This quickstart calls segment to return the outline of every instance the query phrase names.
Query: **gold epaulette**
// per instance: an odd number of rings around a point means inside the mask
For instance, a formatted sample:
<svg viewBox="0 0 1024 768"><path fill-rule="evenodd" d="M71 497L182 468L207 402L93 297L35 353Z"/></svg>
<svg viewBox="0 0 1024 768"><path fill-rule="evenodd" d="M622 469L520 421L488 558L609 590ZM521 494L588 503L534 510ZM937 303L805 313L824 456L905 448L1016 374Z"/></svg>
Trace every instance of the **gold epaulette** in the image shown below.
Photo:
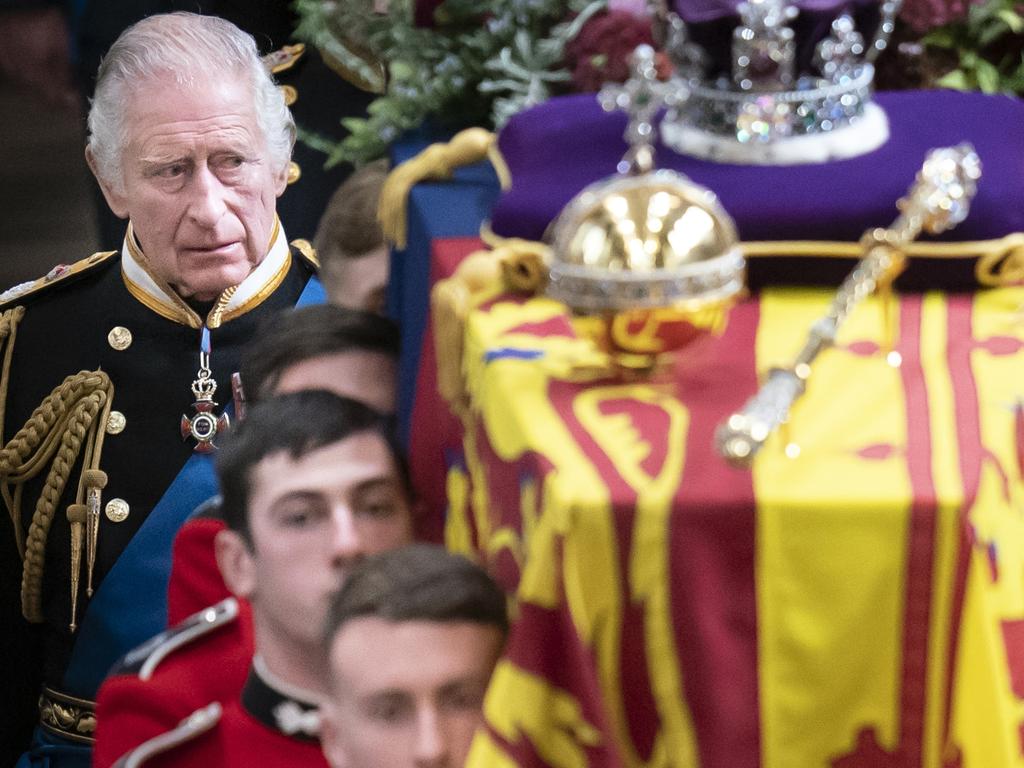
<svg viewBox="0 0 1024 768"><path fill-rule="evenodd" d="M196 711L180 722L178 726L146 741L122 757L114 764L114 768L140 768L153 758L192 740L209 731L219 722L223 711L220 703L214 702Z"/></svg>
<svg viewBox="0 0 1024 768"><path fill-rule="evenodd" d="M290 244L299 251L302 256L315 268L318 270L320 269L320 262L315 249L308 240L299 238L292 241Z"/></svg>
<svg viewBox="0 0 1024 768"><path fill-rule="evenodd" d="M69 265L59 265L50 270L46 275L35 280L22 283L12 287L0 294L0 307L65 281L74 276L79 276L91 270L104 263L116 255L119 251L97 252L88 257Z"/></svg>
<svg viewBox="0 0 1024 768"><path fill-rule="evenodd" d="M261 60L265 67L270 73L275 75L290 69L298 62L305 53L306 47L304 43L298 43L291 45L287 45L279 49L264 55Z"/></svg>

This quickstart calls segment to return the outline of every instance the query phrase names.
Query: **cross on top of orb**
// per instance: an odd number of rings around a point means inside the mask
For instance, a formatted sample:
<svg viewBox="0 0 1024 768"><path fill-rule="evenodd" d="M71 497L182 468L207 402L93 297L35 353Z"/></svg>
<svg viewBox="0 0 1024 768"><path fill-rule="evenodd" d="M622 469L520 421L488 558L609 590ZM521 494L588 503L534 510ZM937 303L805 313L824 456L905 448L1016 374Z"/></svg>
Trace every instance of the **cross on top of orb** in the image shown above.
<svg viewBox="0 0 1024 768"><path fill-rule="evenodd" d="M630 148L618 167L621 173L645 173L653 168L653 149L655 120L660 109L675 98L678 84L662 82L658 78L654 49L648 45L639 45L631 56L631 76L624 84L606 84L597 95L603 109L609 112L620 110L628 112L629 120L624 138Z"/></svg>

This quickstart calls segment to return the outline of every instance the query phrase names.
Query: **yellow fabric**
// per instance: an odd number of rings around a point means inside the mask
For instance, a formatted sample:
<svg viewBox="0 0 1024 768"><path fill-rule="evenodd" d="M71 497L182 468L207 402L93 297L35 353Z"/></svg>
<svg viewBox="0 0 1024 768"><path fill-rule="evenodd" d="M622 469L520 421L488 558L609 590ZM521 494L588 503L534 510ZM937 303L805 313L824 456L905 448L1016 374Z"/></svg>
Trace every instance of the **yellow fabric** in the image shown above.
<svg viewBox="0 0 1024 768"><path fill-rule="evenodd" d="M865 464L851 449L873 444L906 445L899 373L877 357L860 357L836 348L821 354L804 395L794 408L788 429L775 435L754 463L754 484L758 507L757 579L763 756L765 768L827 765L828 757L849 750L854 744L845 742L865 723L879 723L883 747L895 746L902 600L892 585L901 583L910 490L901 455ZM830 295L819 291L772 291L762 296L756 355L759 370L793 358L807 328L825 312ZM865 302L850 315L840 338L880 340L877 302ZM790 460L779 443L798 443L801 455Z"/></svg>
<svg viewBox="0 0 1024 768"><path fill-rule="evenodd" d="M978 495L968 517L977 536L963 620L964 632L958 658L953 728L964 751L965 765L1004 766L1014 768L1024 766L1020 730L1024 725L1024 704L1011 690L1006 672L1009 662L1001 622L1024 619L1024 479L1020 475L1016 451L1024 448L1016 445L1006 413L1024 397L1021 355L997 355L978 345L971 354L971 369L977 386L981 410L981 436L989 457L982 465L982 476ZM980 294L975 302L972 320L975 340L1003 337L1024 341L1024 323L1019 312L1024 301L1024 287ZM990 562L986 554L992 548L998 577L990 577Z"/></svg>
<svg viewBox="0 0 1024 768"><path fill-rule="evenodd" d="M564 307L550 300L503 301L491 290L467 298L457 360L447 359L454 347L439 347L439 366L460 371L465 398L467 476L452 469L448 543L460 552L472 547L485 563L507 552L522 568L516 602L547 610L568 609L576 642L592 664L608 729L602 733L583 716L578 696L503 660L487 696L486 713L491 731L476 738L469 766L518 766L500 742L527 740L550 767L587 767L585 747L611 740L625 765L698 767L699 751L672 616L668 525L684 468L692 413L670 393L652 382L620 383L601 377L603 354L585 337L531 335L514 329L566 318ZM766 768L826 768L857 749L857 735L868 728L886 752L900 745L907 559L913 487L907 463L908 413L902 370L883 351L908 330L900 327L900 303L869 299L853 310L834 348L822 353L787 426L772 437L754 463L758 677L762 764ZM1009 408L1024 395L1024 355L992 352L983 343L994 336L1024 340L1024 288L1001 288L974 297L972 371L979 401L982 441L994 458L983 463L981 487L969 511L964 498L954 380L947 357L949 298L936 292L923 297L918 342L928 406L931 478L937 501L929 560L931 599L928 625L922 767L946 768L959 748L965 768L1023 768L1020 734L1024 707L1010 688L1002 619L1024 619L1024 493ZM762 294L754 355L759 375L791 360L833 296L828 290L773 289ZM625 608L618 599L624 584L630 602L643 608L647 674L660 725L648 761L630 743L620 657ZM558 381L593 382L571 397L572 416L638 496L629 551L622 553L608 483L552 401L551 384ZM488 508L488 472L479 435L502 461L511 464L533 451L551 462L551 471L520 484L520 533ZM628 418L601 406L620 399L659 409L668 420L667 456L654 475L643 464L651 451ZM958 635L952 632L959 562L970 561ZM987 543L998 543L999 580L988 578ZM961 552L963 523L970 522L979 538L969 553ZM487 356L506 348L540 351L538 356ZM945 712L952 674L952 712ZM883 352L864 352L871 343Z"/></svg>
<svg viewBox="0 0 1024 768"><path fill-rule="evenodd" d="M514 742L522 735L527 736L552 768L585 768L587 763L580 745L599 743L600 734L582 718L578 704L570 694L551 685L542 678L526 673L507 663L501 661L495 671L485 706L485 712L498 733L507 740ZM494 753L491 749L485 750L480 744L474 744L475 760L482 760ZM487 762L475 762L472 754L469 764L492 765Z"/></svg>

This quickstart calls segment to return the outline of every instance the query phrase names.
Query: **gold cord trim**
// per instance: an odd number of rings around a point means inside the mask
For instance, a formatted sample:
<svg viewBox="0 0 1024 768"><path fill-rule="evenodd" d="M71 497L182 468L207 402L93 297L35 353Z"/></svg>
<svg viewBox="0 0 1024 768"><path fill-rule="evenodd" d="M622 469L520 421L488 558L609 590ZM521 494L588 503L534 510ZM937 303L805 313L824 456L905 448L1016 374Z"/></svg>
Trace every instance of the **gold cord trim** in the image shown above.
<svg viewBox="0 0 1024 768"><path fill-rule="evenodd" d="M901 249L908 258L951 259L963 259L976 258L975 276L980 286L991 287L1014 285L1024 281L1024 233L1016 232L997 239L978 241L946 242L915 242L908 244ZM861 244L857 242L823 241L750 241L741 244L743 255L748 258L777 257L783 256L857 259L864 253Z"/></svg>
<svg viewBox="0 0 1024 768"><path fill-rule="evenodd" d="M6 405L9 386L11 363L16 336L17 327L25 312L25 306L18 306L3 312L0 316L0 343L5 343L5 347L0 375L0 440L4 434L4 425L6 414ZM20 556L24 559L25 546L20 518L14 511L20 503L20 492L17 499L13 498L9 499L4 493L4 500L10 514L14 529L17 548ZM6 490L5 486L0 486L0 491Z"/></svg>
<svg viewBox="0 0 1024 768"><path fill-rule="evenodd" d="M101 371L82 371L68 377L43 400L23 427L0 450L0 492L18 532L21 526L20 502L23 485L48 468L45 482L36 505L23 547L22 610L27 620L38 623L43 620L41 604L46 542L57 506L84 444L85 448L83 467L73 507L77 508L89 492L85 481L94 477L88 470L98 470L104 434L103 417L108 414L113 395L113 386L107 374ZM72 565L80 564L83 526L73 510L71 515L73 556ZM77 597L79 573L73 568L71 590L73 599ZM71 622L73 626L75 618L73 601Z"/></svg>
<svg viewBox="0 0 1024 768"><path fill-rule="evenodd" d="M507 163L499 148L496 137L487 148L487 157L494 169L498 179L500 188L504 191L510 189L512 185L511 173Z"/></svg>

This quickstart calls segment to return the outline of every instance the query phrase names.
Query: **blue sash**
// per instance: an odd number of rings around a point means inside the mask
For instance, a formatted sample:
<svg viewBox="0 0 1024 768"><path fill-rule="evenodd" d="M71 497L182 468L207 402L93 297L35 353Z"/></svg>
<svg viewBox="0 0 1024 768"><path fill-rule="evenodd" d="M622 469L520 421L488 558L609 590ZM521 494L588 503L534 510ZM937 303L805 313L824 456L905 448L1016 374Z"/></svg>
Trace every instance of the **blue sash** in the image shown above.
<svg viewBox="0 0 1024 768"><path fill-rule="evenodd" d="M20 757L14 768L90 768L91 762L92 750L90 746L72 743L62 738L45 732L41 727L37 727L34 732L31 748Z"/></svg>
<svg viewBox="0 0 1024 768"><path fill-rule="evenodd" d="M93 699L100 684L113 664L130 650L166 628L168 586L173 538L185 520L197 506L218 492L212 455L193 453L117 560L92 597L82 619L63 683L63 691L82 698ZM325 302L326 294L318 278L314 276L307 283L295 307ZM232 410L230 402L225 412Z"/></svg>

